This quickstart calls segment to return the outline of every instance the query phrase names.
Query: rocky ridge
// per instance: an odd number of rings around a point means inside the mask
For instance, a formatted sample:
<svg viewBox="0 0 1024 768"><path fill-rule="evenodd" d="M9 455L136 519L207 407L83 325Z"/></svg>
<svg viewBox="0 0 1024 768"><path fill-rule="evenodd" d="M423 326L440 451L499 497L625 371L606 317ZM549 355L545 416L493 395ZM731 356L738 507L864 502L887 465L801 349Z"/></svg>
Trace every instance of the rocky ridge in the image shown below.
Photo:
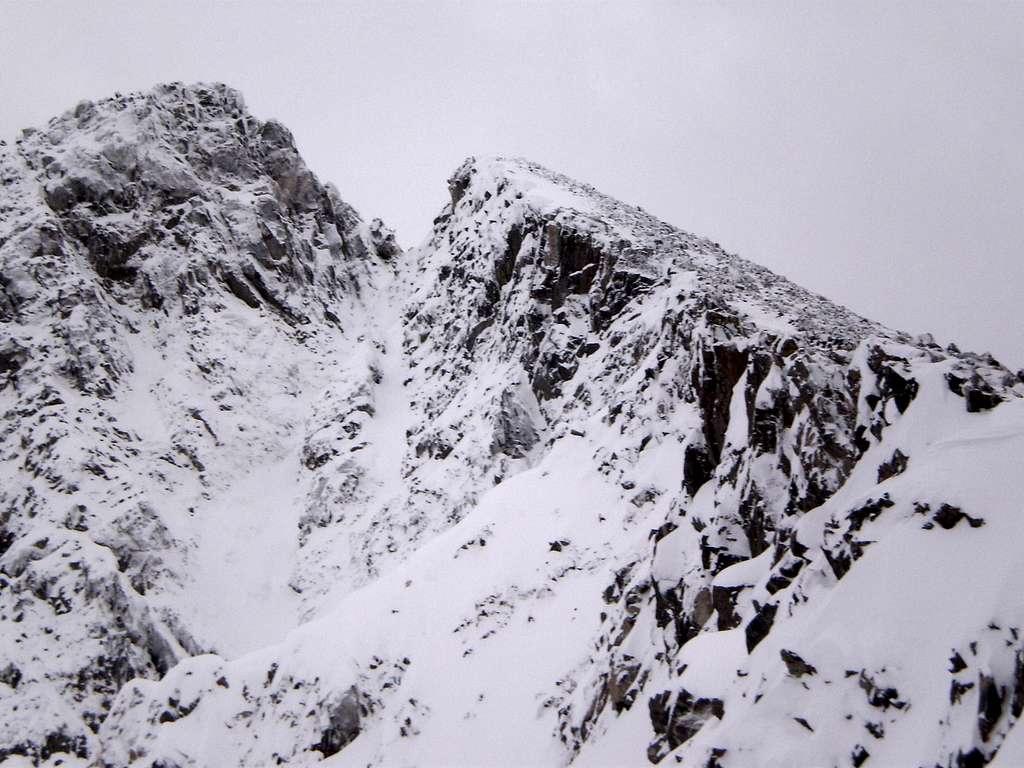
<svg viewBox="0 0 1024 768"><path fill-rule="evenodd" d="M981 765L1014 754L1022 655L1019 599L993 599L1024 577L1006 545L1017 529L1012 459L1024 436L1024 382L994 360L888 330L598 191L520 159L469 159L449 180L450 198L424 245L402 255L379 221L367 225L304 167L285 128L249 117L236 93L220 86L162 86L151 93L80 106L3 152L4 390L4 440L2 621L22 626L10 647L2 751L38 762L66 752L112 765L431 764L638 764L667 761L699 765ZM916 575L893 594L885 581L900 572ZM266 617L255 624L239 619L259 605Z"/></svg>

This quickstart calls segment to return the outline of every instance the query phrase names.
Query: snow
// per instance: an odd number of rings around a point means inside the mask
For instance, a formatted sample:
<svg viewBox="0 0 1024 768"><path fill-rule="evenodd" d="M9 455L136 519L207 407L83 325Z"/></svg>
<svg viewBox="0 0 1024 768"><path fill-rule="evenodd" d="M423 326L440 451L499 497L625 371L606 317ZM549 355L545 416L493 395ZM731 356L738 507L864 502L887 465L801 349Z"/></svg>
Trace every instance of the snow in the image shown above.
<svg viewBox="0 0 1024 768"><path fill-rule="evenodd" d="M988 724L979 689L989 679L1011 702L1024 652L1019 465L1024 446L1024 384L986 357L937 349L862 319L698 238L524 159L470 159L454 176L456 195L421 248L398 256L313 180L311 208L294 195L308 172L285 143L267 147L234 91L197 85L116 99L63 117L0 158L2 172L18 180L0 217L0 257L20 309L10 317L13 370L0 391L4 417L0 512L13 535L0 560L0 749L38 750L53 732L81 739L81 750L112 765L615 766L666 764L741 766L851 765L859 748L871 753L867 766L951 764L975 747L994 765L1015 765L1024 750L1009 704ZM163 233L132 256L133 278L100 279L92 249L67 233L69 217L45 206L29 160L50 152L100 191L125 180L96 157L132 160L134 146L163 183L189 175L194 201L165 208L164 189L129 210L88 218L121 234L147 221ZM255 164L251 175L204 165L212 151L246 168L269 151L284 153L286 182ZM573 274L562 276L555 242L572 243ZM974 386L988 410L968 413L964 392ZM23 364L14 343L35 352Z"/></svg>
<svg viewBox="0 0 1024 768"><path fill-rule="evenodd" d="M719 572L712 581L712 585L722 587L751 586L759 582L770 570L772 564L771 559L771 552L766 551L760 555L740 562Z"/></svg>
<svg viewBox="0 0 1024 768"><path fill-rule="evenodd" d="M228 660L281 640L298 622L298 596L288 585L298 559L297 524L299 459L297 447L281 457L259 464L240 477L220 496L190 513L196 518L196 555L188 564L192 576L184 601L194 612L194 622L204 627L216 650Z"/></svg>

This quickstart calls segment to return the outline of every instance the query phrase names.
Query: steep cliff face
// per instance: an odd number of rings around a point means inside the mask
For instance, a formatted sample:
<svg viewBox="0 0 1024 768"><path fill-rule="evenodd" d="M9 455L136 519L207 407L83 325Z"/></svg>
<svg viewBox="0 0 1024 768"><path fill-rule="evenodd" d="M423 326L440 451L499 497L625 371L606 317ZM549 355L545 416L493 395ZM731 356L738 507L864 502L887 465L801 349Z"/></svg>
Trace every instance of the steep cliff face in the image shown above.
<svg viewBox="0 0 1024 768"><path fill-rule="evenodd" d="M598 191L519 159L468 160L449 180L450 199L421 248L402 254L379 222L367 225L304 167L283 127L248 117L235 93L221 87L172 87L74 110L3 154L4 402L2 610L9 667L0 749L40 759L65 751L112 765L542 765L636 765L662 761L698 765L980 765L1024 756L1015 722L1024 703L1023 572L1012 546L1021 526L1015 467L1024 444L1024 382L994 360L888 330Z"/></svg>
<svg viewBox="0 0 1024 768"><path fill-rule="evenodd" d="M299 561L298 522L307 505L291 496L310 483L298 458L313 451L315 433L306 433L306 418L350 419L356 397L337 399L347 386L354 394L372 377L374 333L362 304L366 290L383 290L397 249L380 224L366 225L332 188L321 185L302 162L285 127L251 117L236 92L222 86L168 86L147 93L82 104L38 131L28 131L0 153L0 300L3 433L0 491L0 620L5 624L3 654L10 695L0 697L0 752L43 757L55 751L99 754L95 733L120 686L133 677L158 677L184 656L215 649L232 655L283 635L297 620L301 598L289 586Z"/></svg>

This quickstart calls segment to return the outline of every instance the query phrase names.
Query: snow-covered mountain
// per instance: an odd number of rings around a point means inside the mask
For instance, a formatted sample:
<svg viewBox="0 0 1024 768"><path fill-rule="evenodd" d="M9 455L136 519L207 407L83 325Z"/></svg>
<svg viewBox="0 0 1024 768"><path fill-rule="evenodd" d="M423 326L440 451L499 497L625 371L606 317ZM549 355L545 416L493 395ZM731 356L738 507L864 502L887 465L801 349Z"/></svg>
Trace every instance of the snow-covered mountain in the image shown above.
<svg viewBox="0 0 1024 768"><path fill-rule="evenodd" d="M992 359L886 329L598 191L520 159L469 159L449 180L450 197L425 244L403 254L381 221L366 222L305 167L283 125L255 120L226 86L175 85L80 106L0 150L0 743L0 764L143 766L542 766L1013 766L1024 764L1024 730L1012 728L1024 709L1024 517L1019 494L1024 438L1024 379Z"/></svg>

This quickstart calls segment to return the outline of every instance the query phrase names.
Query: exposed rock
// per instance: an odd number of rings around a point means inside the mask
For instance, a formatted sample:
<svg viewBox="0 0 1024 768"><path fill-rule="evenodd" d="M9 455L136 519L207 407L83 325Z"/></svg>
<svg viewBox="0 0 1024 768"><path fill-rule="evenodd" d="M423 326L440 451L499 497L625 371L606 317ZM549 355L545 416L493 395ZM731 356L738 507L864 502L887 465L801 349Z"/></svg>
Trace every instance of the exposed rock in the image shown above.
<svg viewBox="0 0 1024 768"><path fill-rule="evenodd" d="M897 449L889 460L880 465L878 469L878 482L880 483L886 480L903 473L906 470L909 459L903 452Z"/></svg>
<svg viewBox="0 0 1024 768"><path fill-rule="evenodd" d="M807 675L815 675L817 671L814 666L809 664L802 659L799 655L792 651L781 649L780 655L790 675L798 678Z"/></svg>
<svg viewBox="0 0 1024 768"><path fill-rule="evenodd" d="M323 730L320 741L313 745L312 749L321 752L325 758L336 754L360 734L361 706L359 702L359 692L354 688L350 688L337 703L328 707L329 717L329 725Z"/></svg>
<svg viewBox="0 0 1024 768"><path fill-rule="evenodd" d="M651 698L649 702L651 722L657 737L649 746L647 752L649 761L656 764L661 761L668 752L683 744L696 734L711 716L721 720L724 715L723 703L720 699L695 697L685 689L675 693L664 691Z"/></svg>
<svg viewBox="0 0 1024 768"><path fill-rule="evenodd" d="M942 504L938 510L933 515L932 520L944 529L949 530L953 528L962 520L966 520L972 529L980 527L985 524L983 519L971 517L958 508L948 504Z"/></svg>
<svg viewBox="0 0 1024 768"><path fill-rule="evenodd" d="M746 645L748 652L753 650L769 633L773 624L778 607L776 604L767 604L758 609L757 613L748 623L745 628Z"/></svg>
<svg viewBox="0 0 1024 768"><path fill-rule="evenodd" d="M539 441L538 430L533 421L531 410L515 391L507 390L501 393L501 404L497 416L491 448L492 453L501 453L513 458L524 458Z"/></svg>

